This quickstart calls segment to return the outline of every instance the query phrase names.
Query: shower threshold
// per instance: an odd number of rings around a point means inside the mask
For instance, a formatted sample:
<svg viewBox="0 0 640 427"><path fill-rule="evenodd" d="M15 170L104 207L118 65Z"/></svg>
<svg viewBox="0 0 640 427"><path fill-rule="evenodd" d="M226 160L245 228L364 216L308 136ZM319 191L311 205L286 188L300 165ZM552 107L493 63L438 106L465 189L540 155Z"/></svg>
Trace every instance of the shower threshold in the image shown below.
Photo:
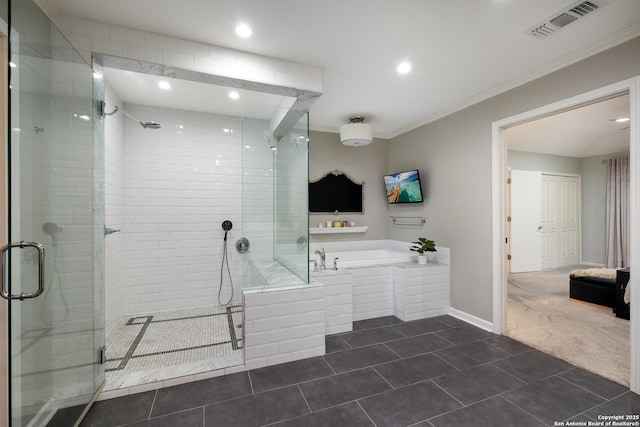
<svg viewBox="0 0 640 427"><path fill-rule="evenodd" d="M124 388L186 376L193 375L243 364L242 306L238 304L226 307L212 306L130 315L125 316L107 337L105 373L106 379L105 391Z"/></svg>

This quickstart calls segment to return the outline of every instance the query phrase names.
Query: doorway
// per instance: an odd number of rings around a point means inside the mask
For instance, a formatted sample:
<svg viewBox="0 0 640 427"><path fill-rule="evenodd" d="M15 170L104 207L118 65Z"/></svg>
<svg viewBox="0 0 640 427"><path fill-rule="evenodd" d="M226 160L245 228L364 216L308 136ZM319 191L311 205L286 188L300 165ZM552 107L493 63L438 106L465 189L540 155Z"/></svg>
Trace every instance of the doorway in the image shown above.
<svg viewBox="0 0 640 427"><path fill-rule="evenodd" d="M510 247L509 272L514 273L545 270L562 267L579 265L580 259L581 227L580 223L581 211L581 176L558 172L546 172L511 169L508 188L509 189L508 242Z"/></svg>
<svg viewBox="0 0 640 427"><path fill-rule="evenodd" d="M508 197L506 188L507 162L506 128L541 117L568 110L609 97L628 92L631 115L630 125L631 131L630 137L631 189L632 196L630 233L631 247L631 269L636 270L640 265L637 254L640 237L640 222L638 216L637 194L640 187L640 175L637 170L640 163L640 154L638 150L640 143L640 135L636 126L640 118L638 108L640 104L640 78L634 78L599 89L543 107L498 121L493 123L493 212L494 306L493 331L502 334L506 329L508 247L506 243L507 227L505 219L507 215L506 206ZM637 393L640 388L640 353L637 348L640 341L640 317L632 314L630 322L631 336L630 381L630 389ZM631 288L632 299L640 297L638 289Z"/></svg>

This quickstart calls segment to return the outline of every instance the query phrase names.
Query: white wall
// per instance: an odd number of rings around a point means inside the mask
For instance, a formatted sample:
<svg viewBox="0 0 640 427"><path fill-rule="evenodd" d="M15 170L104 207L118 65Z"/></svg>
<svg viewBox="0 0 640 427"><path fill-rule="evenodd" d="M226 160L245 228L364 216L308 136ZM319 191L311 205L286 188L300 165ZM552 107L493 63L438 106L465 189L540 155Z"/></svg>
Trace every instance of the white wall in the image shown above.
<svg viewBox="0 0 640 427"><path fill-rule="evenodd" d="M392 139L389 144L389 169L401 170L416 166L428 175L425 205L411 210L427 217L426 233L441 245L451 247L451 306L456 309L488 321L493 320L492 293L492 208L491 204L492 166L491 150L492 122L626 79L640 74L640 37L525 85L453 114ZM392 228L389 233L397 240L412 240L417 234L413 231Z"/></svg>
<svg viewBox="0 0 640 427"><path fill-rule="evenodd" d="M383 178L389 172L387 161L387 140L375 138L373 142L366 146L357 148L341 145L338 134L324 132L310 131L309 160L309 181L316 181L331 171L338 170L348 175L352 180L365 183L363 188L364 208L364 214L340 214L337 219L355 221L356 225L364 225L369 227L366 233L360 234L344 234L310 235L311 242L346 240L373 240L384 239L388 237L387 223L389 214ZM318 214L309 214L310 227L317 227L318 223L336 219L334 215ZM313 115L313 108L309 114Z"/></svg>

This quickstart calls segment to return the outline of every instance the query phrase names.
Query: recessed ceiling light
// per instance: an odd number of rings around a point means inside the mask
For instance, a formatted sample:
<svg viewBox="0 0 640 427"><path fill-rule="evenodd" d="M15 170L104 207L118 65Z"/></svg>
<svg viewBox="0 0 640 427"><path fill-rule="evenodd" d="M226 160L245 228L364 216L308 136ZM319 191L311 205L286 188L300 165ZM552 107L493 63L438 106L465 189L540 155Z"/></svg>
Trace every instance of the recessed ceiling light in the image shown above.
<svg viewBox="0 0 640 427"><path fill-rule="evenodd" d="M401 62L397 67L397 72L400 74L406 74L410 72L411 70L411 65L410 63L405 61L406 62Z"/></svg>
<svg viewBox="0 0 640 427"><path fill-rule="evenodd" d="M235 29L236 34L241 37L246 38L250 37L252 34L252 30L248 25L244 24L239 24Z"/></svg>
<svg viewBox="0 0 640 427"><path fill-rule="evenodd" d="M615 121L618 123L628 122L631 119L628 117L623 117L621 118L617 118Z"/></svg>
<svg viewBox="0 0 640 427"><path fill-rule="evenodd" d="M158 84L158 86L160 89L167 90L171 89L171 85L166 81L160 81Z"/></svg>
<svg viewBox="0 0 640 427"><path fill-rule="evenodd" d="M240 96L238 92L233 91L228 94L229 98L233 99L235 100L240 98Z"/></svg>

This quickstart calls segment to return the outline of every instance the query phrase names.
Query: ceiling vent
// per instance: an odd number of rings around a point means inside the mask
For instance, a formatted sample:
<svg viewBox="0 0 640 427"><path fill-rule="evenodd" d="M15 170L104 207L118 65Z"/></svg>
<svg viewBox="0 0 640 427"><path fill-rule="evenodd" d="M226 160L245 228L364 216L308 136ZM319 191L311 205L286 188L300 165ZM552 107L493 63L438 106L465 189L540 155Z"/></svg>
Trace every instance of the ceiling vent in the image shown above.
<svg viewBox="0 0 640 427"><path fill-rule="evenodd" d="M567 25L580 19L600 9L609 3L604 0L589 0L585 1L579 1L569 6L565 9L555 14L526 31L536 38L545 38L553 34Z"/></svg>

